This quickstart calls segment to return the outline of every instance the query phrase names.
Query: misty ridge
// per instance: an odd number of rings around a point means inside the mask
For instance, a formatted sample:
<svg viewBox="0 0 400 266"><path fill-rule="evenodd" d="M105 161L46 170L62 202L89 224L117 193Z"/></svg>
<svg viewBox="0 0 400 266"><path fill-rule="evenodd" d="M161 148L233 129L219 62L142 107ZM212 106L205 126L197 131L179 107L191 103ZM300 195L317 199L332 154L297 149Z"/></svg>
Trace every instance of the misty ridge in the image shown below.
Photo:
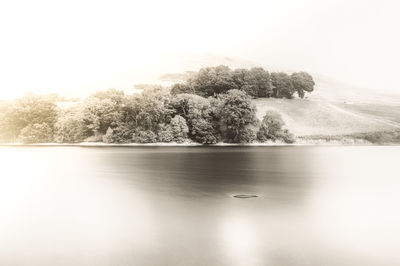
<svg viewBox="0 0 400 266"><path fill-rule="evenodd" d="M296 72L289 74L282 72L269 72L260 67L232 69L227 66L201 68L198 72L188 71L183 74L167 74L160 78L176 80L171 87L144 84L137 86L142 92L127 94L122 90L110 89L96 92L82 101L70 102L57 94L45 95L29 94L13 101L0 101L0 141L4 143L47 143L51 142L64 143L98 142L111 143L198 143L203 144L230 143L316 143L337 142L341 144L400 143L400 130L372 130L363 132L338 134L332 131L331 134L295 134L299 126L286 125L285 121L292 121L283 117L293 109L298 113L304 113L307 107L302 106L306 101L306 94L314 91L315 82L312 76L305 72ZM295 119L297 120L311 120L323 109L317 108L316 112ZM285 108L284 114L277 106Z"/></svg>

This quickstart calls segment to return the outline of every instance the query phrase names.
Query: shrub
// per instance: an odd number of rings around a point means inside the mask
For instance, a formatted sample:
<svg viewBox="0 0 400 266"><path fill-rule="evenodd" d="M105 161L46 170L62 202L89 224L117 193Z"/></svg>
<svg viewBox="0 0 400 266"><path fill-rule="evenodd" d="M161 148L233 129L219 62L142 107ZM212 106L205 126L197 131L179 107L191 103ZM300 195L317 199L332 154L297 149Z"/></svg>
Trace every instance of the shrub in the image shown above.
<svg viewBox="0 0 400 266"><path fill-rule="evenodd" d="M170 123L172 131L173 139L174 141L179 142L183 142L187 137L187 135L189 131L186 121L182 116L178 115L175 116L175 117L171 119L171 123Z"/></svg>
<svg viewBox="0 0 400 266"><path fill-rule="evenodd" d="M264 142L270 140L274 141L279 140L283 141L287 143L292 143L295 141L293 136L288 130L283 128L285 124L281 117L280 113L273 111L267 111L262 121L258 132L257 133L257 140Z"/></svg>
<svg viewBox="0 0 400 266"><path fill-rule="evenodd" d="M106 133L103 137L103 142L108 143L126 143L131 142L134 131L129 125L123 124L121 125L120 125L115 128L108 128Z"/></svg>
<svg viewBox="0 0 400 266"><path fill-rule="evenodd" d="M212 123L204 119L199 118L192 121L192 136L193 140L199 143L206 144L214 144L218 142L219 141L218 134L212 124Z"/></svg>
<svg viewBox="0 0 400 266"><path fill-rule="evenodd" d="M140 143L152 143L157 142L157 135L153 132L149 130L138 130L133 134L132 138L133 142Z"/></svg>
<svg viewBox="0 0 400 266"><path fill-rule="evenodd" d="M161 125L160 127L160 131L158 133L158 141L163 142L170 142L174 141L174 137L172 128L173 127L169 124L165 125Z"/></svg>

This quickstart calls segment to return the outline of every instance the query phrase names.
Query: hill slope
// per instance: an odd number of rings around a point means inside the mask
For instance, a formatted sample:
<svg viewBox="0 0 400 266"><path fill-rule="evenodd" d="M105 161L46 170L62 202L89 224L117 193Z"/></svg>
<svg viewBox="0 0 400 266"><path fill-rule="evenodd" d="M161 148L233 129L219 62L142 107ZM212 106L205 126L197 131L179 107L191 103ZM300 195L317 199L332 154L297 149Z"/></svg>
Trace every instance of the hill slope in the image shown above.
<svg viewBox="0 0 400 266"><path fill-rule="evenodd" d="M306 94L306 99L255 99L254 101L258 109L257 116L261 119L267 110L276 110L281 114L289 130L298 136L323 135L343 135L383 131L400 130L400 94L392 94L375 91L350 85L315 73L311 73L316 83L314 91L310 94ZM188 78L192 72L183 73L185 70L196 71L202 67L209 66L226 65L232 68L248 68L260 65L248 61L205 54L195 56L191 55L186 57L174 58L167 63L176 62L172 71L159 77L158 81L164 85L170 85L177 82L181 82ZM289 69L277 68L262 65L268 71L284 71L291 74Z"/></svg>
<svg viewBox="0 0 400 266"><path fill-rule="evenodd" d="M349 134L381 131L400 130L400 105L381 105L365 103L361 104L349 104L319 100L303 99L256 99L254 101L257 107L257 116L261 119L267 110L274 110L279 112L286 124L288 129L297 136L318 135L345 135ZM380 110L379 112L372 112L373 108Z"/></svg>

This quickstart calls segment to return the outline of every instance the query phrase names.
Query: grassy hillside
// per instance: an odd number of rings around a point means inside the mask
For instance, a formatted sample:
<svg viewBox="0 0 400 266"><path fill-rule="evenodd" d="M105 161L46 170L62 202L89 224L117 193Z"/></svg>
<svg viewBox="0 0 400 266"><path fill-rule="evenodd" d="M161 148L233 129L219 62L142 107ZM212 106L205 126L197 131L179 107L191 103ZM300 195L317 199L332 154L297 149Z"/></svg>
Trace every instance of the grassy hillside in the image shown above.
<svg viewBox="0 0 400 266"><path fill-rule="evenodd" d="M355 104L348 104L340 102L306 99L294 99L290 100L286 99L256 99L254 101L258 109L257 116L261 119L267 110L275 110L281 113L282 117L290 131L298 136L315 135L342 135L371 132L396 130L400 130L400 105L384 105L365 103Z"/></svg>
<svg viewBox="0 0 400 266"><path fill-rule="evenodd" d="M297 136L315 136L319 135L328 136L335 136L352 135L375 132L385 132L400 131L400 94L391 94L377 90L371 90L354 86L320 75L312 73L316 84L314 91L310 94L306 94L306 99L267 99L263 98L254 100L258 110L257 116L261 119L267 110L276 110L281 114L289 130ZM184 70L190 70L195 71L204 66L227 65L232 68L258 66L249 62L244 62L234 59L208 55L201 55L196 57L180 58L180 60L185 62L185 68L180 69L176 68L175 74L169 74L161 76L160 80L167 85L186 80L191 72L184 73ZM284 71L289 73L293 71L264 66L264 68L270 71Z"/></svg>

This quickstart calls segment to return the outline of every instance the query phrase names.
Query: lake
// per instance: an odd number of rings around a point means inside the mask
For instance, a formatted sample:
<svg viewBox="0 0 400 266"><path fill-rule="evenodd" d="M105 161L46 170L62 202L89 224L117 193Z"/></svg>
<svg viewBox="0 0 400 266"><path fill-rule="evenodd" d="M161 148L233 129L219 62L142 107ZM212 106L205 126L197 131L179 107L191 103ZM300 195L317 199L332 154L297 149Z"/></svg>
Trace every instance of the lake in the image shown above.
<svg viewBox="0 0 400 266"><path fill-rule="evenodd" d="M85 265L183 265L259 266L307 265L324 266L349 265L400 265L400 146L299 146L295 147L0 147L0 265ZM258 195L253 198L235 198L239 194Z"/></svg>

